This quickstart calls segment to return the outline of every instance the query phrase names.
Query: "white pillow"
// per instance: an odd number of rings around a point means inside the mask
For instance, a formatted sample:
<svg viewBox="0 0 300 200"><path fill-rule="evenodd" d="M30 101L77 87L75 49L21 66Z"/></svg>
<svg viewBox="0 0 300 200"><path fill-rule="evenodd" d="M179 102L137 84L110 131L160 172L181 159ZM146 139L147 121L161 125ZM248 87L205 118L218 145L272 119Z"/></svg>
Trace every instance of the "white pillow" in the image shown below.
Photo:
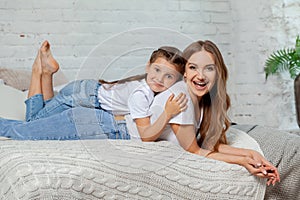
<svg viewBox="0 0 300 200"><path fill-rule="evenodd" d="M27 96L27 92L23 92L12 87L5 85L1 79L0 82L0 117L4 118L13 119L24 120L25 118L25 105L24 101L26 100Z"/></svg>
<svg viewBox="0 0 300 200"><path fill-rule="evenodd" d="M0 117L4 118L21 120L25 120L26 107L24 102L27 98L28 91L23 91L16 89L15 88L4 84L3 80L0 79ZM55 96L59 91L59 90L65 86L67 84L62 84L64 85L59 85L53 88Z"/></svg>

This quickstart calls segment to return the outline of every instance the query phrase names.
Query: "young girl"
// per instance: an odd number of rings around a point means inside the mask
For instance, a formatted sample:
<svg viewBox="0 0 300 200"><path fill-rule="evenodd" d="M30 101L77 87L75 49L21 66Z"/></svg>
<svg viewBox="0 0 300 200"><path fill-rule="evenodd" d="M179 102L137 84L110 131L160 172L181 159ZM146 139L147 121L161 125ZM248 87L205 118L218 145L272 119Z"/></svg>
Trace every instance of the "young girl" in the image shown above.
<svg viewBox="0 0 300 200"><path fill-rule="evenodd" d="M1 119L0 124L2 136L10 137L16 139L80 139L89 138L95 136L96 138L103 137L103 134L107 134L109 138L114 138L129 139L130 137L124 125L124 115L131 113L135 118L146 122L150 115L149 108L153 100L154 95L165 90L181 78L184 71L185 62L179 50L173 47L162 47L153 52L146 67L146 74L132 77L110 83L104 81L88 80L78 80L70 83L61 90L58 95L53 96L52 77L55 72L59 69L59 65L52 56L49 43L46 40L42 45L33 66L31 83L26 102L26 122ZM151 132L161 128L161 121L166 121L186 108L186 102L185 95L182 94L175 98L172 94L166 104L165 110L159 121L151 126L147 126L140 134L144 134L144 132ZM95 130L91 130L87 127L96 122ZM43 133L35 132L43 128ZM94 122L88 119L97 118ZM63 120L65 124L60 126Z"/></svg>

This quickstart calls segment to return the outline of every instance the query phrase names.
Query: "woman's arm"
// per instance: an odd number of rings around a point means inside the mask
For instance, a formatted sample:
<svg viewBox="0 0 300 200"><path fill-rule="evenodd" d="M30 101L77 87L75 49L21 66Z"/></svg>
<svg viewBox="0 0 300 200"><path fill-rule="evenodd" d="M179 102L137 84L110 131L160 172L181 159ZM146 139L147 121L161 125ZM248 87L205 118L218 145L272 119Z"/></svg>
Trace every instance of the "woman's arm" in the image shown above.
<svg viewBox="0 0 300 200"><path fill-rule="evenodd" d="M139 118L135 119L135 122L141 138L143 142L144 141L149 142L154 141L160 136L171 118L176 115L183 111L187 108L186 104L187 102L186 95L182 93L175 98L174 99L174 94L170 95L166 103L164 111L162 113L156 121L151 125L150 117L143 118Z"/></svg>
<svg viewBox="0 0 300 200"><path fill-rule="evenodd" d="M252 157L253 159L257 161L257 167L259 167L263 165L264 164L270 164L260 153L254 150L249 149L241 148L234 147L226 144L220 144L218 150L220 152L228 154L237 155Z"/></svg>
<svg viewBox="0 0 300 200"><path fill-rule="evenodd" d="M221 152L212 152L208 150L200 148L197 143L197 141L195 135L195 130L193 125L187 125L171 124L173 131L176 135L177 139L179 143L185 150L195 154L203 156L217 160L226 162L232 164L237 164L243 166L252 174L262 178L270 178L270 179L274 177L274 174L268 174L265 168L255 168L256 162L253 158L245 155L238 155L238 153L234 154L228 154L230 153L230 149L223 150L227 151L227 153Z"/></svg>
<svg viewBox="0 0 300 200"><path fill-rule="evenodd" d="M233 147L229 145L224 144L220 144L218 151L224 153L234 155L239 155L248 157L252 158L255 162L255 165L253 165L257 168L261 167L265 168L268 172L268 173L272 173L274 174L276 178L271 181L269 179L268 184L268 185L272 183L274 186L275 182L280 182L280 176L277 168L271 163L265 159L265 157L258 152L254 150L241 148Z"/></svg>

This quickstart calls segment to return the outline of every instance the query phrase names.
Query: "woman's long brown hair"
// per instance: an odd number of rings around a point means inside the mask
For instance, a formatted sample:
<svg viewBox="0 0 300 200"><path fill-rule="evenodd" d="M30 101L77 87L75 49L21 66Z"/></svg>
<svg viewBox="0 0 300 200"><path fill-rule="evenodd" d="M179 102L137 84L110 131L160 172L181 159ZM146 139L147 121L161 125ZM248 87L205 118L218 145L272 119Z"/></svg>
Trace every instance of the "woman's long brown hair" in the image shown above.
<svg viewBox="0 0 300 200"><path fill-rule="evenodd" d="M228 72L222 56L218 48L213 42L207 40L205 41L198 41L193 43L186 48L183 52L183 57L187 60L195 53L201 51L205 51L209 52L213 56L217 72L217 78L214 85L210 91L202 97L199 103L200 109L203 109L203 118L199 129L196 134L202 135L198 141L199 146L206 149L217 151L220 144L227 144L226 133L230 125L230 121L227 112L230 106L230 99L227 93L226 84L228 77Z"/></svg>

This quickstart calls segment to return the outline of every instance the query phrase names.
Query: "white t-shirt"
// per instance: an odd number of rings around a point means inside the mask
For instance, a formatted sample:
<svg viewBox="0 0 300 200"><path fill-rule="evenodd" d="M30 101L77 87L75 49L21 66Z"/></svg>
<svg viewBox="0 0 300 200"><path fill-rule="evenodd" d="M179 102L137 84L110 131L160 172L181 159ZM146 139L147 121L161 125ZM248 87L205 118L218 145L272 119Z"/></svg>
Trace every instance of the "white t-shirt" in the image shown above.
<svg viewBox="0 0 300 200"><path fill-rule="evenodd" d="M175 84L167 90L163 92L156 96L150 108L151 112L153 113L151 117L151 123L154 123L163 111L164 109L165 103L170 95L173 93L175 94L175 97L182 92L186 94L187 100L188 98L187 108L186 110L180 113L171 119L161 135L158 139L161 140L165 140L178 144L178 142L175 134L172 130L170 124L175 123L175 124L186 125L193 125L197 124L195 121L195 115L193 103L189 95L186 83L183 81L179 81L179 82Z"/></svg>
<svg viewBox="0 0 300 200"><path fill-rule="evenodd" d="M182 81L179 81L172 86L167 90L155 96L155 97L150 107L150 113L152 113L151 118L151 124L153 124L158 118L162 113L164 110L166 102L170 95L173 93L175 94L175 97L182 92L183 93L185 93L187 98L188 98L187 109L183 112L182 112L171 119L161 135L158 139L159 140L165 140L178 144L177 138L176 137L169 124L174 123L184 125L195 125L195 116L194 107L191 99L190 98L186 84ZM127 125L130 135L134 138L139 138L139 134L135 123L132 119L130 115L129 115L127 116L126 117L126 121Z"/></svg>
<svg viewBox="0 0 300 200"><path fill-rule="evenodd" d="M130 113L136 118L141 118L146 117L151 115L149 108L154 98L154 94L144 79L136 81L131 81L120 84L116 84L112 86L108 84L104 84L99 87L98 94L98 99L100 104L103 109L110 111L115 115L125 115Z"/></svg>

